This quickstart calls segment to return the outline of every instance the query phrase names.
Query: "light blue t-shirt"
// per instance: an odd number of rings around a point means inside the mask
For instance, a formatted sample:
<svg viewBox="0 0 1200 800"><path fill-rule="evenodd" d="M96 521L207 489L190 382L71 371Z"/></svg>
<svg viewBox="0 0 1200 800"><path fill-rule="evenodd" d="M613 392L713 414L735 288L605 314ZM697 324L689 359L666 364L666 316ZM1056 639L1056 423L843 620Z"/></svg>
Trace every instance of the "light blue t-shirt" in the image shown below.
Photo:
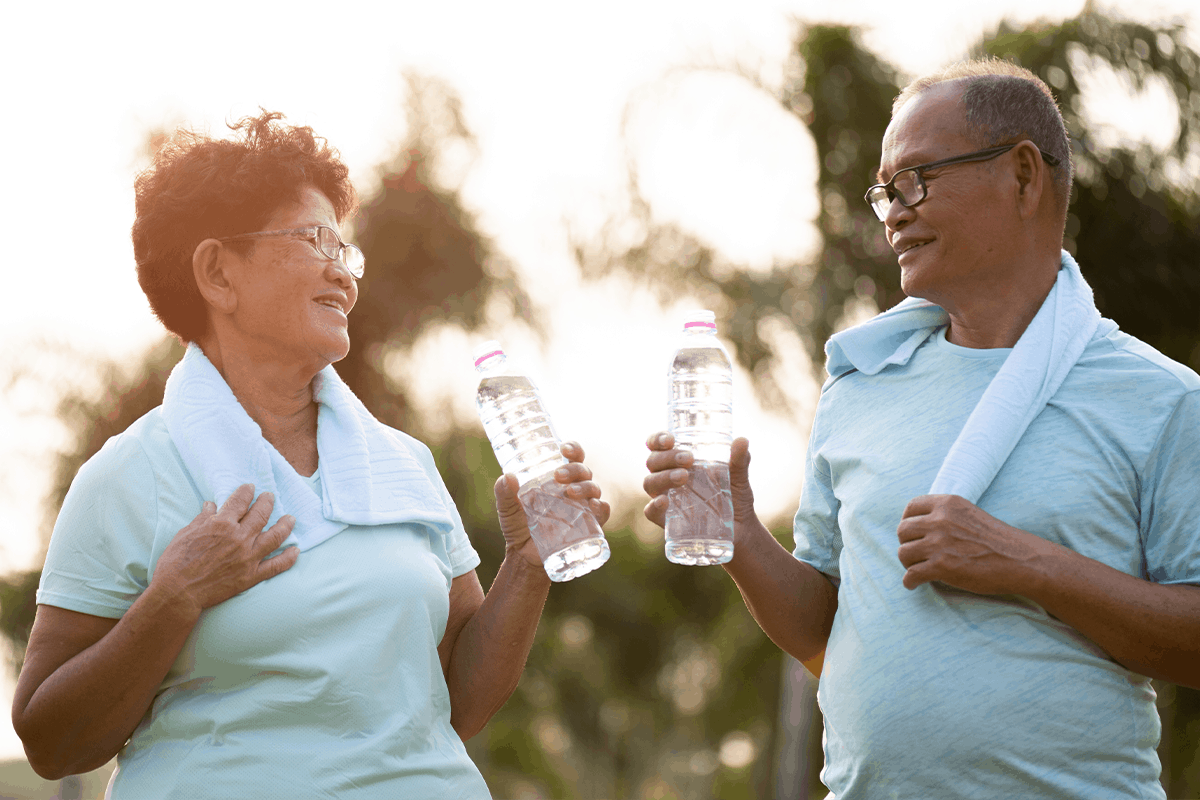
<svg viewBox="0 0 1200 800"><path fill-rule="evenodd" d="M488 788L450 724L449 695L436 649L447 623L451 582L480 563L454 510L455 529L448 535L416 523L349 528L303 554L289 570L203 612L140 725L121 753L111 787L112 798L203 798L278 797L389 800L403 797L490 798ZM199 513L203 500L185 470L157 408L112 440L80 470L64 502L52 537L37 602L104 617L119 618L148 586L158 559L173 537ZM413 450L448 509L455 509L426 447L410 439Z"/></svg>
<svg viewBox="0 0 1200 800"><path fill-rule="evenodd" d="M796 557L825 573L838 587L838 603L818 691L826 729L824 781L839 800L1013 798L1163 798L1155 749L1161 730L1150 681L1113 662L1095 643L1019 596L987 597L928 583L911 592L903 587L897 528L909 500L927 493L938 468L978 400L1010 351L960 348L946 341L944 328L927 339L906 365L888 367L873 377L854 372L825 384L810 439L802 500L795 521ZM1133 338L1118 331L1092 341L1057 393L1028 429L978 505L996 518L1142 579L1165 584L1200 584L1200 377Z"/></svg>

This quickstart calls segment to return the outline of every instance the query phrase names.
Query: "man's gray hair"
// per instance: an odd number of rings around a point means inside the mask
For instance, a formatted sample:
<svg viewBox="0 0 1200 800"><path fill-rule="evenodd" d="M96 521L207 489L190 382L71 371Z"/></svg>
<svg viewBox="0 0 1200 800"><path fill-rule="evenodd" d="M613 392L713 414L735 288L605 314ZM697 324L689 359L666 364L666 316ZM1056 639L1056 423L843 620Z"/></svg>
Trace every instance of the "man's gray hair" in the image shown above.
<svg viewBox="0 0 1200 800"><path fill-rule="evenodd" d="M960 82L964 84L962 101L969 130L981 148L1028 139L1043 151L1057 158L1060 166L1050 168L1055 190L1064 210L1069 200L1073 177L1070 144L1063 118L1050 88L1030 70L1007 61L991 58L960 62L915 80L906 86L893 102L893 117L905 103L928 88L944 82Z"/></svg>

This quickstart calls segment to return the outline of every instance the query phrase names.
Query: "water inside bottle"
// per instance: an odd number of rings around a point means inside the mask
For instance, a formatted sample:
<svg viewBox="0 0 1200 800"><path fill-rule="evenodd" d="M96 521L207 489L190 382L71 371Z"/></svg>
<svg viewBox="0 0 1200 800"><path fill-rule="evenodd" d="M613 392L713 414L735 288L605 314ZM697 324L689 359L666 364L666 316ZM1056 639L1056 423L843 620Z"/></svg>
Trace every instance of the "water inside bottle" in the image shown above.
<svg viewBox="0 0 1200 800"><path fill-rule="evenodd" d="M733 557L733 527L731 497L728 464L696 461L690 471L691 477L686 486L669 489L665 530L665 549L667 560L684 565L710 565L728 562Z"/></svg>
<svg viewBox="0 0 1200 800"><path fill-rule="evenodd" d="M610 549L598 522L583 501L568 497L565 493L566 485L557 483L551 475L521 488L519 497L525 509L531 533L548 576L555 582L566 581L595 570L610 558Z"/></svg>

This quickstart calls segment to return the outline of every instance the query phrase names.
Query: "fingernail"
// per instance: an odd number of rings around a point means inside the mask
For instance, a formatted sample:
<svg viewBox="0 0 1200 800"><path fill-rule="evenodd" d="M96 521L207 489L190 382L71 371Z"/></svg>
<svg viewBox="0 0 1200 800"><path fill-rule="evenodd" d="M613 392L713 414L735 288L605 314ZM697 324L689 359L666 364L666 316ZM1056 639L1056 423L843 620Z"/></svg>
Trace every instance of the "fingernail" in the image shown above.
<svg viewBox="0 0 1200 800"><path fill-rule="evenodd" d="M667 434L660 434L657 439L657 443L664 446L668 443L669 435Z"/></svg>
<svg viewBox="0 0 1200 800"><path fill-rule="evenodd" d="M563 467L556 470L554 474L556 478L564 479L569 478L570 473L567 468Z"/></svg>
<svg viewBox="0 0 1200 800"><path fill-rule="evenodd" d="M681 483L685 482L688 474L686 470L681 469L677 469L671 471L671 480L677 483Z"/></svg>
<svg viewBox="0 0 1200 800"><path fill-rule="evenodd" d="M678 452L675 457L676 462L682 464L686 462L689 458L689 454L685 452Z"/></svg>

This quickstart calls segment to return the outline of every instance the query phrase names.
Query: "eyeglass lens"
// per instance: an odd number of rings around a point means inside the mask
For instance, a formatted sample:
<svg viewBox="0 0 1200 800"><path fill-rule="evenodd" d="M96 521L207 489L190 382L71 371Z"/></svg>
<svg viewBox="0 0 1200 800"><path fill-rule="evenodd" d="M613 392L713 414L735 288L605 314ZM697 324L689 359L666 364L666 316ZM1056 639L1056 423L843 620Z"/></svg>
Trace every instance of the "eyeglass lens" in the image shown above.
<svg viewBox="0 0 1200 800"><path fill-rule="evenodd" d="M317 234L317 243L321 252L331 259L337 260L340 258L348 270L357 278L362 278L365 262L365 258L361 250L353 244L343 244L334 231L326 227L319 227Z"/></svg>
<svg viewBox="0 0 1200 800"><path fill-rule="evenodd" d="M902 204L908 206L919 202L923 196L923 183L916 169L901 170L895 177L892 184L894 193L900 197Z"/></svg>
<svg viewBox="0 0 1200 800"><path fill-rule="evenodd" d="M881 185L872 188L868 193L868 200L880 221L885 220L893 197L898 197L902 205L911 206L920 202L924 196L924 185L917 169L907 169L899 172L894 176L889 186Z"/></svg>
<svg viewBox="0 0 1200 800"><path fill-rule="evenodd" d="M317 240L318 246L322 253L328 257L335 260L339 258L341 249L341 243L338 237L330 228L320 226L317 230Z"/></svg>

